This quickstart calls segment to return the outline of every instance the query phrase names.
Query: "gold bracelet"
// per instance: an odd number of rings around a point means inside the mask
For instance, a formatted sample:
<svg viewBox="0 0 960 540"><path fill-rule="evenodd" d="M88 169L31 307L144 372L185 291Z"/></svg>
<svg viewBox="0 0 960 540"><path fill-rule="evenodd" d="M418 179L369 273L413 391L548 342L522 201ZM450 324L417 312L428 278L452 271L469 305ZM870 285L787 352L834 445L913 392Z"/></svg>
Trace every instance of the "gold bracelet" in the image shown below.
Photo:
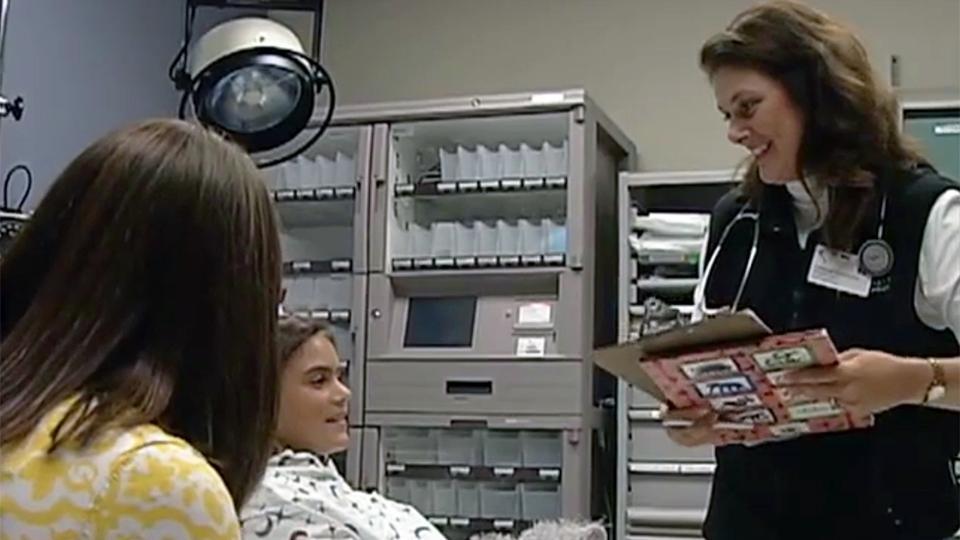
<svg viewBox="0 0 960 540"><path fill-rule="evenodd" d="M939 360L934 358L926 358L933 371L933 377L925 393L922 404L925 405L943 398L946 393L946 386L947 384L945 371L943 366Z"/></svg>

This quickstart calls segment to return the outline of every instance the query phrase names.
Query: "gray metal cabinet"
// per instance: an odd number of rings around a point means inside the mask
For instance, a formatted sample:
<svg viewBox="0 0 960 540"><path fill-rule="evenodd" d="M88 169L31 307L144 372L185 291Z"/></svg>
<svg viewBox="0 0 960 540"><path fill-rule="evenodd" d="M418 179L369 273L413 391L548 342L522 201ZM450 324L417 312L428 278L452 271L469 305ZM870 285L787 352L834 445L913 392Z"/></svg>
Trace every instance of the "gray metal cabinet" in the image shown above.
<svg viewBox="0 0 960 540"><path fill-rule="evenodd" d="M595 346L616 342L616 321L608 302L616 293L616 267L606 263L616 256L616 189L618 172L633 167L635 149L622 132L581 89L556 92L498 95L340 107L335 115L330 144L361 143L366 157L356 158L360 215L351 216L362 235L326 237L331 248L352 238L353 270L350 288L362 288L362 300L352 305L354 355L364 360L350 371L360 448L348 462L349 479L364 488L376 488L418 507L453 539L480 530L517 529L526 522L548 517L593 517L599 489L593 470L595 437L600 424L598 401L604 397L603 378L586 359ZM345 220L347 209L305 210L299 192L285 191L287 221ZM286 239L287 251L308 255L321 234L302 233ZM326 298L345 298L346 281L310 285Z"/></svg>
<svg viewBox="0 0 960 540"><path fill-rule="evenodd" d="M922 153L940 173L960 182L960 96L955 90L952 94L948 92L940 92L908 93L901 96L901 114L903 131L919 143Z"/></svg>
<svg viewBox="0 0 960 540"><path fill-rule="evenodd" d="M284 311L329 322L354 395L350 404L352 432L362 427L364 374L366 292L366 246L370 175L369 161L373 131L372 127L335 125L323 138L295 159L266 170L264 176L274 200L281 226L281 246L283 261ZM345 474L352 479L359 478L359 439L355 437L347 453Z"/></svg>
<svg viewBox="0 0 960 540"><path fill-rule="evenodd" d="M647 316L647 298L657 297L670 307L676 317L687 320L692 313L692 298L700 270L699 251L706 228L700 230L693 226L706 219L713 205L735 182L733 170L663 173L624 173L620 175L619 198L619 340L624 341L638 338L643 329L652 327L657 321ZM712 447L684 448L670 441L660 423L660 405L653 397L620 381L618 389L617 426L617 505L615 527L617 539L699 538L708 498L714 465ZM686 236L669 231L670 227L687 228Z"/></svg>

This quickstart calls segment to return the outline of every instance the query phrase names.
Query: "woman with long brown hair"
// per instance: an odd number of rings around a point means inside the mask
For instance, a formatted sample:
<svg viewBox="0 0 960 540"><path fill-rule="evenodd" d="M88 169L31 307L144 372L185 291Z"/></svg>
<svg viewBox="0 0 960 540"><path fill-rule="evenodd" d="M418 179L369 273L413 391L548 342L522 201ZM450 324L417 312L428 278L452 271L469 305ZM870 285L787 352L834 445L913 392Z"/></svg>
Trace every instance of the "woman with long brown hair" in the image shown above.
<svg viewBox="0 0 960 540"><path fill-rule="evenodd" d="M719 110L728 123L728 139L750 152L744 184L720 200L713 212L705 258L709 269L696 292L706 309L751 308L776 332L825 327L842 355L837 366L796 371L787 380L796 395L837 401L859 413L876 413L875 427L826 435L812 435L757 446L729 445L716 449L717 466L704 533L709 540L796 539L944 539L960 527L960 500L950 464L960 448L960 346L960 185L938 174L901 134L896 100L874 74L863 46L850 29L822 12L793 1L772 1L747 9L701 47L700 64L712 84ZM703 410L669 411L669 417L694 420L693 427L668 430L673 441L690 446L713 441L715 415Z"/></svg>
<svg viewBox="0 0 960 540"><path fill-rule="evenodd" d="M275 330L281 268L277 225L271 201L256 167L241 149L199 126L173 120L153 120L113 132L92 144L66 167L0 265L2 338L0 349L0 437L3 464L0 479L0 528L6 538L51 538L59 534L89 538L238 538L237 511L259 480L267 460L275 421Z"/></svg>

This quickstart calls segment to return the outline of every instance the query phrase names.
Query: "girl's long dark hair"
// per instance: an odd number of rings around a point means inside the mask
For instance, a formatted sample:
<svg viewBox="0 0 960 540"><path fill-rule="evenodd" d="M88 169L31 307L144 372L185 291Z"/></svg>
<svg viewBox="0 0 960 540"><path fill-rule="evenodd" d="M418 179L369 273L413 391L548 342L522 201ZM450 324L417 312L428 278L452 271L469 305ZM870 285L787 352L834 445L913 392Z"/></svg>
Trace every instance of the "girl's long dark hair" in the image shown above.
<svg viewBox="0 0 960 540"><path fill-rule="evenodd" d="M55 431L53 446L88 442L108 426L153 423L193 444L217 468L239 508L260 478L268 457L276 418L276 308L280 293L281 265L277 224L273 207L258 170L241 149L197 125L174 120L151 120L111 133L84 150L60 175L0 265L0 323L3 327L0 354L0 442L5 445L23 439L52 408L70 398L79 397Z"/></svg>

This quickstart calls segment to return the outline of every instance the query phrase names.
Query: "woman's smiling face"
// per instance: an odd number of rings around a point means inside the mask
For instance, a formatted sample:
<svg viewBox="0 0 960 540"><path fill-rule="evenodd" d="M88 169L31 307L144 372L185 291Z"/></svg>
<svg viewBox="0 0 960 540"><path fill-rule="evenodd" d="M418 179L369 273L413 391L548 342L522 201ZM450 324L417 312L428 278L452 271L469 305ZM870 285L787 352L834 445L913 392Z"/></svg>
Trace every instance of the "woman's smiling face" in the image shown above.
<svg viewBox="0 0 960 540"><path fill-rule="evenodd" d="M799 153L804 131L803 114L790 97L781 83L759 71L743 67L725 66L715 69L711 78L718 108L728 123L728 139L734 144L742 146L748 150L758 165L761 181L770 184L780 184L798 179L800 175Z"/></svg>

